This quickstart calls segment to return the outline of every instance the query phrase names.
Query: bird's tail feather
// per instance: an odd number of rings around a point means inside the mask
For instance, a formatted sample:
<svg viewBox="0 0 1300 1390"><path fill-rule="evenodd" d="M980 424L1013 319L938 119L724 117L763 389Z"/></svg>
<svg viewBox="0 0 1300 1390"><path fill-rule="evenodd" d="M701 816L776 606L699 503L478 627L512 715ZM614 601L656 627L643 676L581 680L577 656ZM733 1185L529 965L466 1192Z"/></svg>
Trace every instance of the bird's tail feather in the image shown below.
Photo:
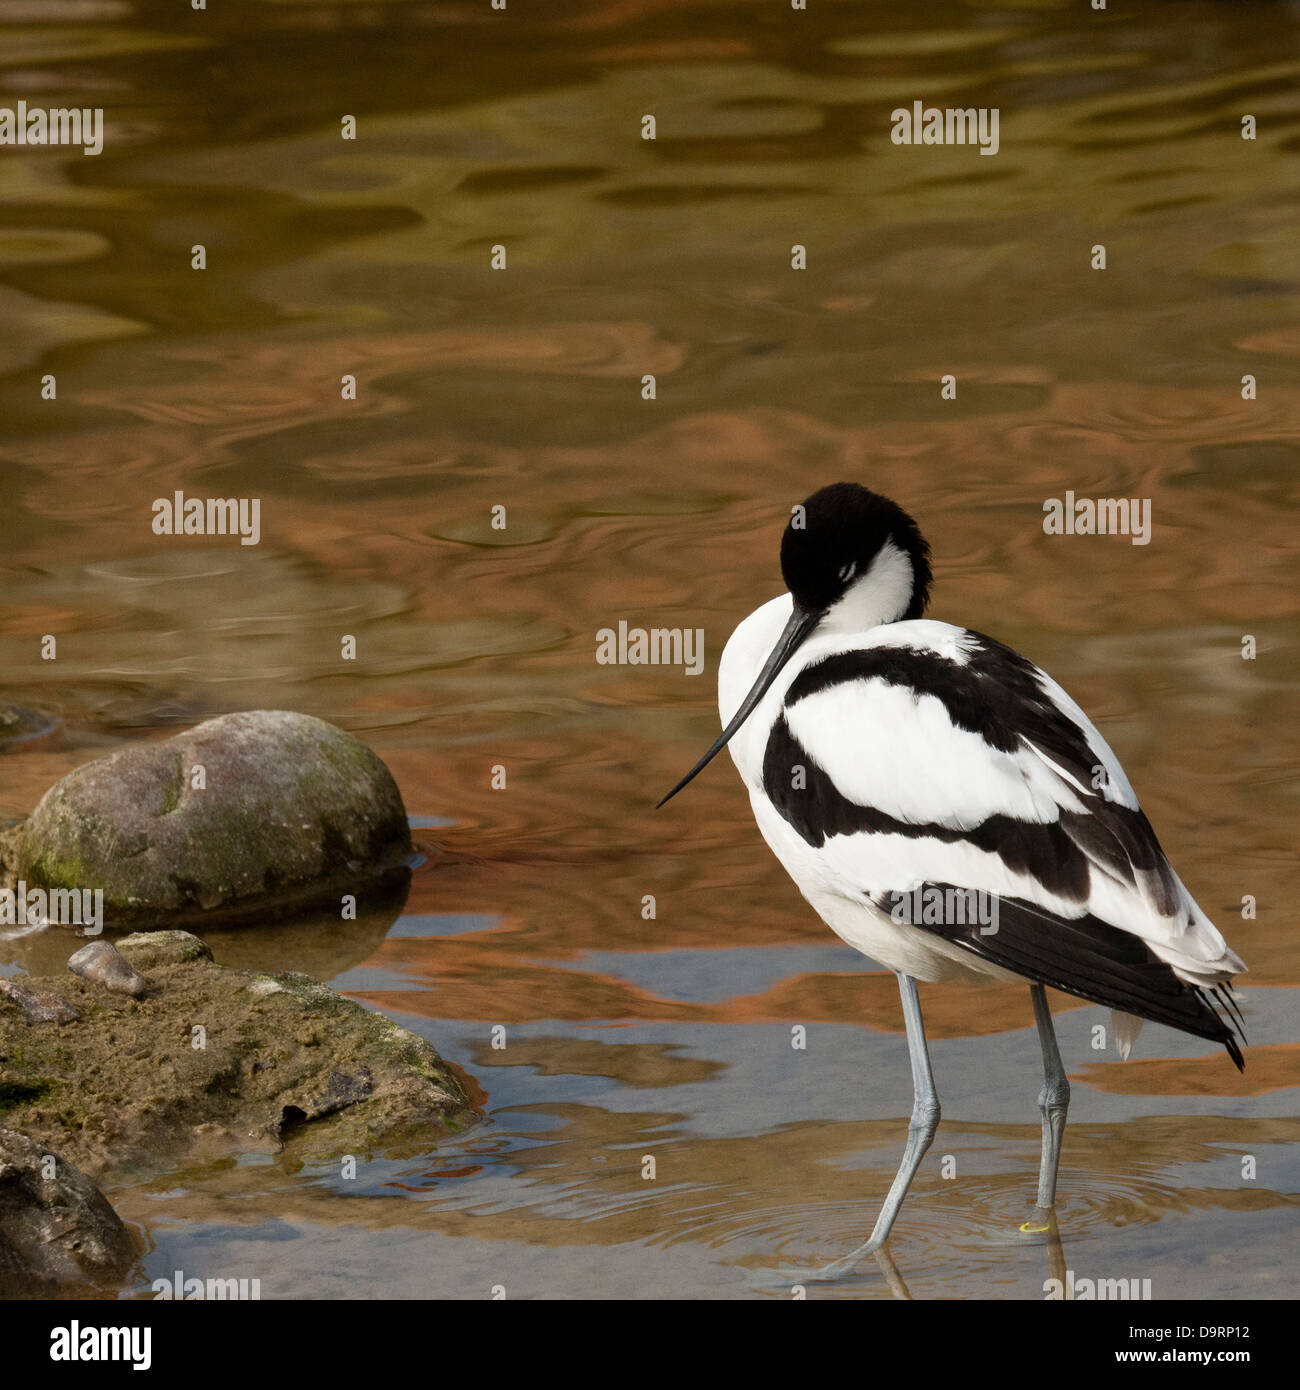
<svg viewBox="0 0 1300 1390"><path fill-rule="evenodd" d="M980 921L932 922L920 920L909 923L922 930L932 932L1022 977L1139 1018L1160 1023L1223 1045L1237 1069L1244 1070L1240 1014L1221 984L1198 986L1184 981L1139 938L1090 915L1067 919L1024 899L1002 897L997 900L996 931L988 932ZM911 901L947 901L956 891L951 885L927 884L923 893L912 895ZM897 905L909 895L885 895Z"/></svg>
<svg viewBox="0 0 1300 1390"><path fill-rule="evenodd" d="M1140 1034L1144 1023L1143 1018L1115 1009L1111 1009L1111 1021L1117 1049L1122 1059L1127 1061L1132 1049Z"/></svg>

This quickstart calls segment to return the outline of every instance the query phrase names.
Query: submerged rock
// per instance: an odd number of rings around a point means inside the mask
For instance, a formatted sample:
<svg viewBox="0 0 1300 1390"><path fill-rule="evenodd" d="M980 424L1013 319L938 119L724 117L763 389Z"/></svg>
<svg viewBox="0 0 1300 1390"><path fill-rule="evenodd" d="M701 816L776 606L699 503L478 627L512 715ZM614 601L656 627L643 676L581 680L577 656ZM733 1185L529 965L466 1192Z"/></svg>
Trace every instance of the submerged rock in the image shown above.
<svg viewBox="0 0 1300 1390"><path fill-rule="evenodd" d="M72 973L110 990L139 997L146 993L147 985L143 975L121 955L113 945L106 941L95 941L81 948L68 959L67 967Z"/></svg>
<svg viewBox="0 0 1300 1390"><path fill-rule="evenodd" d="M183 932L127 937L120 942L123 957L147 969L148 992L142 999L109 992L86 980L62 977L80 1020L58 1029L36 1027L11 1009L0 1009L0 1097L6 1123L61 1151L96 1180L107 1174L135 1177L185 1159L252 1152L275 1153L290 1144L302 1159L359 1155L407 1144L426 1151L435 1136L468 1123L476 1113L463 1085L428 1042L302 974L234 970L213 963L203 942ZM32 978L28 986L41 990L56 982Z"/></svg>
<svg viewBox="0 0 1300 1390"><path fill-rule="evenodd" d="M63 1023L76 1021L79 1013L64 998L52 993L35 991L17 981L9 979L0 979L0 1000L6 1000L21 1010L28 1021L38 1023Z"/></svg>
<svg viewBox="0 0 1300 1390"><path fill-rule="evenodd" d="M365 874L401 866L411 847L406 813L395 782L382 761L359 740L318 718L282 711L261 711L220 716L163 742L130 745L72 771L50 789L14 837L7 858L12 875L42 889L103 889L105 919L143 925L199 918L222 920L294 907Z"/></svg>
<svg viewBox="0 0 1300 1390"><path fill-rule="evenodd" d="M39 1296L55 1288L118 1281L134 1261L136 1252L128 1231L103 1196L82 1172L18 1132L0 1128L0 1296Z"/></svg>
<svg viewBox="0 0 1300 1390"><path fill-rule="evenodd" d="M37 712L0 701L0 747L44 735L55 728L57 722Z"/></svg>

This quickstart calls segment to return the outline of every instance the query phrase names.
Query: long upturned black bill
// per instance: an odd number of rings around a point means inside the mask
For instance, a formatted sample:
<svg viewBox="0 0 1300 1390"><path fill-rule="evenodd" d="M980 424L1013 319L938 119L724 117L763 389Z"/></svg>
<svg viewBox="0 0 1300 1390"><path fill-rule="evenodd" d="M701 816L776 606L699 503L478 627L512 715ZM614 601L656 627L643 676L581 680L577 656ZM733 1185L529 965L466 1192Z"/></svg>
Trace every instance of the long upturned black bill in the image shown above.
<svg viewBox="0 0 1300 1390"><path fill-rule="evenodd" d="M757 706L781 670L816 624L820 615L807 613L795 609L750 690L733 717L715 742L695 765L654 808L659 809L691 781L726 745Z"/></svg>

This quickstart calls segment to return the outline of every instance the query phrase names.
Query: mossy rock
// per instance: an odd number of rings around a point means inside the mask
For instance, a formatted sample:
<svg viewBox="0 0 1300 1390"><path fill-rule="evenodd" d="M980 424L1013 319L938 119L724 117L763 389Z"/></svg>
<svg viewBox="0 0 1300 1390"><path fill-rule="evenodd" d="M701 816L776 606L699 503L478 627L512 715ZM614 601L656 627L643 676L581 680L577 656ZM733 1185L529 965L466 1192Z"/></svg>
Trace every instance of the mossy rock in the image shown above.
<svg viewBox="0 0 1300 1390"><path fill-rule="evenodd" d="M151 932L133 934L116 941L117 950L138 970L145 971L164 965L183 964L198 960L213 960L213 954L205 942L192 934L178 930L159 930Z"/></svg>
<svg viewBox="0 0 1300 1390"><path fill-rule="evenodd" d="M400 866L410 851L409 824L397 785L381 760L359 740L323 720L282 710L223 715L163 742L132 744L76 769L50 788L14 839L10 871L33 888L103 889L106 920L126 925L167 926L196 919L223 920L316 896L328 886Z"/></svg>
<svg viewBox="0 0 1300 1390"><path fill-rule="evenodd" d="M94 1181L132 1181L188 1161L291 1151L301 1161L372 1155L414 1142L426 1153L440 1138L473 1122L478 1115L464 1083L428 1041L301 973L236 970L214 963L204 942L178 932L165 934L161 950L150 932L122 940L122 955L147 974L148 990L140 999L116 993L75 975L24 978L32 990L57 990L74 1005L79 1018L66 1025L29 1022L16 1009L0 1009L0 1122L63 1154Z"/></svg>

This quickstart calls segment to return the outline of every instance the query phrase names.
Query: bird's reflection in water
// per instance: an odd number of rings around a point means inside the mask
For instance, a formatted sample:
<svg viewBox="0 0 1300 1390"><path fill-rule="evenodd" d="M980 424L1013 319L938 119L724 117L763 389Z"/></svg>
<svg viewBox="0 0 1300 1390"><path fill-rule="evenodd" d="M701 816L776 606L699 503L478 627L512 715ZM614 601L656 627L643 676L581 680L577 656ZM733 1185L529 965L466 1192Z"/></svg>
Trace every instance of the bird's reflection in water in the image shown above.
<svg viewBox="0 0 1300 1390"><path fill-rule="evenodd" d="M862 1247L812 1273L804 1273L796 1278L796 1287L839 1282L866 1273L870 1262L875 1265L895 1299L912 1302L913 1296L887 1242L871 1250ZM1040 1237L1045 1254L1046 1272L1044 1282L1053 1281L1070 1297L1063 1243L1055 1211L1036 1208L1034 1216L1018 1228L1025 1241L1033 1242Z"/></svg>

